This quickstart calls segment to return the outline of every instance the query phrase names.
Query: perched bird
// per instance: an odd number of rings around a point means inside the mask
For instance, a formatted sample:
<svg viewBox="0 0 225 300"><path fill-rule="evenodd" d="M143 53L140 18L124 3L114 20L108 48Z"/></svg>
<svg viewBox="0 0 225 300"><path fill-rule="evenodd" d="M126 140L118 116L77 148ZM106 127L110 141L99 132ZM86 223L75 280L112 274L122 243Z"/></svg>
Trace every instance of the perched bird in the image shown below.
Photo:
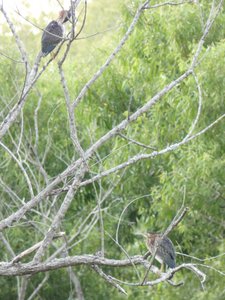
<svg viewBox="0 0 225 300"><path fill-rule="evenodd" d="M71 11L66 10L62 10L59 14L59 18L56 20L50 22L44 30L42 37L41 43L42 51L41 55L43 56L47 56L62 40L64 33L64 28L63 24L68 21L71 16Z"/></svg>
<svg viewBox="0 0 225 300"><path fill-rule="evenodd" d="M155 253L155 257L161 264L165 263L169 268L175 268L176 264L176 257L174 247L172 241L167 237L157 233L147 233L146 237L147 239L146 243L149 250L152 255Z"/></svg>

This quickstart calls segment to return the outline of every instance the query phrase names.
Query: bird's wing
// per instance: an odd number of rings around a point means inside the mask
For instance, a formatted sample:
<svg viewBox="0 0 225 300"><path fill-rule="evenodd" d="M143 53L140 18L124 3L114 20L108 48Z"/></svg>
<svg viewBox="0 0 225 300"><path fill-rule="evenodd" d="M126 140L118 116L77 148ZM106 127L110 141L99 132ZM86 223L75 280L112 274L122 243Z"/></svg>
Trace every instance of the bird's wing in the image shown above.
<svg viewBox="0 0 225 300"><path fill-rule="evenodd" d="M174 247L170 239L166 237L164 237L162 241L160 243L159 247L157 251L157 254L163 257L163 261L171 268L175 268L176 262L176 256L175 252Z"/></svg>
<svg viewBox="0 0 225 300"><path fill-rule="evenodd" d="M47 54L46 55L52 51L62 39L63 34L63 30L61 26L55 21L53 21L49 23L45 29L45 30L42 36L42 50L43 54Z"/></svg>

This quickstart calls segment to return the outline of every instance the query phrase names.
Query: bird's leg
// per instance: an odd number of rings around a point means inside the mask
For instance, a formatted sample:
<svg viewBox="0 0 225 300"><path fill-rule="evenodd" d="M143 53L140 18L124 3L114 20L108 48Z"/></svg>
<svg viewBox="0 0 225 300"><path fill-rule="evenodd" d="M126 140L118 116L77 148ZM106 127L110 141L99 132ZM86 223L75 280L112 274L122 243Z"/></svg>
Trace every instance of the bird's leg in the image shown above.
<svg viewBox="0 0 225 300"><path fill-rule="evenodd" d="M55 59L56 55L56 53L52 51L50 54L51 58L54 59Z"/></svg>
<svg viewBox="0 0 225 300"><path fill-rule="evenodd" d="M160 273L163 273L164 271L164 263L162 262L160 269Z"/></svg>

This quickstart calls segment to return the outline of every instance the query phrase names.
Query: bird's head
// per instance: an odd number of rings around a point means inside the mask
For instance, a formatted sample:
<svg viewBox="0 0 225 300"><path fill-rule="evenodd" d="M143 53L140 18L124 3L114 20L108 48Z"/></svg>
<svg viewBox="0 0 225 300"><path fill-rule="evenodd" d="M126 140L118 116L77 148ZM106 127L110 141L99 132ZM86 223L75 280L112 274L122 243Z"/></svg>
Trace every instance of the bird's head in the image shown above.
<svg viewBox="0 0 225 300"><path fill-rule="evenodd" d="M59 16L58 21L59 22L62 24L66 22L70 19L71 15L71 14L70 10L63 10L59 12Z"/></svg>
<svg viewBox="0 0 225 300"><path fill-rule="evenodd" d="M153 233L149 232L145 235L148 242L149 243L152 245L155 245L155 242L159 240L161 238L161 234L159 233Z"/></svg>

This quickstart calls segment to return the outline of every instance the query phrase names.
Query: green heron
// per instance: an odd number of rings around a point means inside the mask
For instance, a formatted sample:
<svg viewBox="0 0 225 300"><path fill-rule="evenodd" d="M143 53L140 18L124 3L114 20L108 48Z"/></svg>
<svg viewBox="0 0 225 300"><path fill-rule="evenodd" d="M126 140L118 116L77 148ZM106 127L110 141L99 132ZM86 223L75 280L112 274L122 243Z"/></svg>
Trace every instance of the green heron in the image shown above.
<svg viewBox="0 0 225 300"><path fill-rule="evenodd" d="M47 56L62 40L64 32L64 28L63 24L68 21L71 16L71 11L63 10L59 12L59 18L56 20L50 22L44 30L42 37L41 43L42 49L42 56Z"/></svg>
<svg viewBox="0 0 225 300"><path fill-rule="evenodd" d="M155 253L155 257L161 264L165 263L169 268L175 268L176 264L176 257L174 247L172 241L167 237L157 233L147 233L146 238L147 236L147 241L146 241L148 249L152 255Z"/></svg>

